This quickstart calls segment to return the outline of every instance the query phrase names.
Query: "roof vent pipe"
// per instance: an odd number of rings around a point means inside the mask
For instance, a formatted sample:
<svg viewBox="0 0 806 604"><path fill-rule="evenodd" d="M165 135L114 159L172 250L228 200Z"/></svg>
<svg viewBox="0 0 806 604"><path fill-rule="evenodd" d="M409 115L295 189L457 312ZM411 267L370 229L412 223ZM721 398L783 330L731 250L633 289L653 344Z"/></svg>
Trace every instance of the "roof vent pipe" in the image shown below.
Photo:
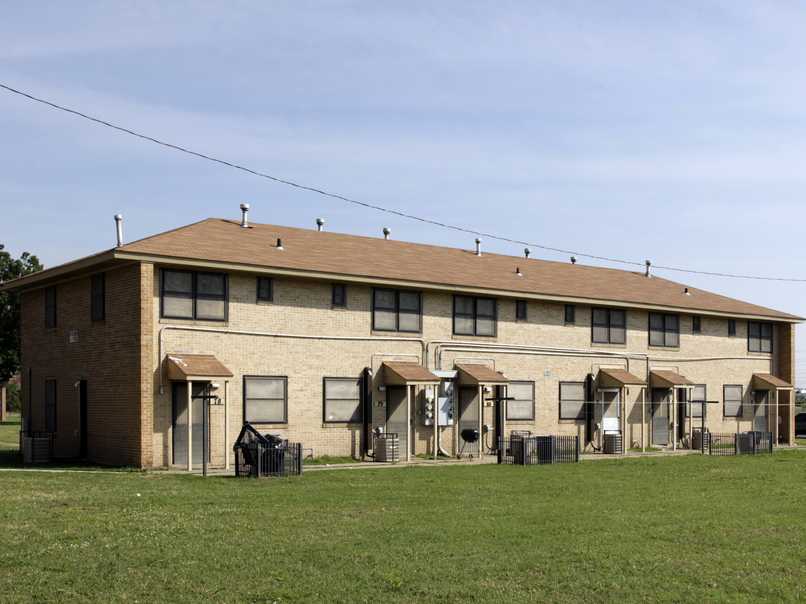
<svg viewBox="0 0 806 604"><path fill-rule="evenodd" d="M575 256L571 256L570 260L572 265L575 265L577 262L577 260Z"/></svg>
<svg viewBox="0 0 806 604"><path fill-rule="evenodd" d="M382 231L384 236L385 241L386 240L389 240L391 233L391 229L387 227L384 227Z"/></svg>
<svg viewBox="0 0 806 604"><path fill-rule="evenodd" d="M317 232L321 232L325 223L324 219L320 218L316 218L316 220Z"/></svg>
<svg viewBox="0 0 806 604"><path fill-rule="evenodd" d="M645 272L645 277L650 277L651 275L651 261L647 259L646 261L645 259L645 267L646 265Z"/></svg>
<svg viewBox="0 0 806 604"><path fill-rule="evenodd" d="M276 243L276 247L279 251L283 251L284 249L282 241L282 239L278 237Z"/></svg>
<svg viewBox="0 0 806 604"><path fill-rule="evenodd" d="M516 267L516 271L515 272L516 276L522 277L523 275L519 267Z"/></svg>
<svg viewBox="0 0 806 604"><path fill-rule="evenodd" d="M524 247L524 254L525 258L529 258L531 252L530 248L526 247L525 249Z"/></svg>
<svg viewBox="0 0 806 604"><path fill-rule="evenodd" d="M116 225L116 237L117 243L116 247L121 247L123 244L123 216L120 214L115 214L114 218Z"/></svg>
<svg viewBox="0 0 806 604"><path fill-rule="evenodd" d="M241 203L240 208L242 213L241 228L249 228L248 219L248 213L250 208L250 204L246 203Z"/></svg>
<svg viewBox="0 0 806 604"><path fill-rule="evenodd" d="M477 256L481 256L481 241L479 238L475 238L475 253Z"/></svg>

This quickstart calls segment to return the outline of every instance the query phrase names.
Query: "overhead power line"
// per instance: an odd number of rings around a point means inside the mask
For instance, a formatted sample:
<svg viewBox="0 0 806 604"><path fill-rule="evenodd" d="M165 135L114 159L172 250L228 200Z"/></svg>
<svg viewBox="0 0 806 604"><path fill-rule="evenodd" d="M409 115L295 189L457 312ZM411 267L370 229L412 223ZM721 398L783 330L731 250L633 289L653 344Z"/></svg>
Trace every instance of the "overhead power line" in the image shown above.
<svg viewBox="0 0 806 604"><path fill-rule="evenodd" d="M532 247L551 252L625 265L643 267L646 263L559 248L512 238L419 216L399 210L352 198L320 188L303 184L273 175L207 154L203 153L141 133L131 129L33 95L0 82L0 87L6 91L52 108L164 147L251 174L280 184L307 191L355 205L419 222L447 229L503 242ZM652 264L657 269L692 274L730 278L770 281L806 283L806 278L775 277L700 270Z"/></svg>

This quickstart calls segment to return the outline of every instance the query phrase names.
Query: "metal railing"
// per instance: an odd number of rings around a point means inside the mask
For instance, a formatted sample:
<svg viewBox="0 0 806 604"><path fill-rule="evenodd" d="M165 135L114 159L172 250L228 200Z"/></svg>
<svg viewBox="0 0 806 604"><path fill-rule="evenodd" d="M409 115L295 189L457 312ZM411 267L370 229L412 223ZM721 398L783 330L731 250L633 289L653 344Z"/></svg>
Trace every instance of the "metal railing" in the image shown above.
<svg viewBox="0 0 806 604"><path fill-rule="evenodd" d="M750 431L741 433L723 434L710 432L705 434L701 442L701 451L710 455L719 456L770 454L773 452L773 436L772 432Z"/></svg>
<svg viewBox="0 0 806 604"><path fill-rule="evenodd" d="M303 449L301 443L293 443L271 435L262 435L247 422L244 426L234 447L235 459L235 474L239 477L285 477L303 474Z"/></svg>
<svg viewBox="0 0 806 604"><path fill-rule="evenodd" d="M575 463L579 461L580 449L578 435L525 436L513 435L509 438L498 438L497 459L498 464L513 465L536 465L560 463Z"/></svg>

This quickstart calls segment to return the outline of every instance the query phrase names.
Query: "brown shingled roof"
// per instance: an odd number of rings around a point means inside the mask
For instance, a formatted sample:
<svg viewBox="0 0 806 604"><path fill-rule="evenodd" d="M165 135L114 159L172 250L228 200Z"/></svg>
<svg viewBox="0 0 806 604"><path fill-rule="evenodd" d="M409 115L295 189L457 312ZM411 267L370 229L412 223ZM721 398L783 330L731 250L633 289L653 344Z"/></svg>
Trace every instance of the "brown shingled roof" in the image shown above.
<svg viewBox="0 0 806 604"><path fill-rule="evenodd" d="M171 380L185 380L192 377L232 377L233 373L222 364L215 356L211 355L169 354L166 359L168 367L168 375Z"/></svg>
<svg viewBox="0 0 806 604"><path fill-rule="evenodd" d="M457 364L456 367L460 373L460 381L482 384L505 384L510 381L501 373L485 365L477 364Z"/></svg>
<svg viewBox="0 0 806 604"><path fill-rule="evenodd" d="M694 384L685 377L671 370L650 370L650 380L654 385L668 388L680 386L689 386Z"/></svg>
<svg viewBox="0 0 806 604"><path fill-rule="evenodd" d="M382 363L384 370L384 379L387 384L409 384L440 383L440 378L418 363L411 362L386 361Z"/></svg>
<svg viewBox="0 0 806 604"><path fill-rule="evenodd" d="M793 385L778 377L768 373L755 373L753 376L753 388L757 390L793 389Z"/></svg>
<svg viewBox="0 0 806 604"><path fill-rule="evenodd" d="M175 263L205 263L227 267L273 271L327 278L460 290L480 290L491 295L519 296L582 302L633 305L693 312L709 312L735 316L741 315L795 321L800 317L690 287L686 296L684 285L658 277L647 278L640 272L485 253L479 257L469 250L263 224L242 228L237 221L212 218L134 242L102 254L98 258L134 259L145 258ZM47 271L8 283L8 288L21 288L49 277ZM73 268L67 267L50 269L55 276ZM282 239L284 249L279 251L275 245L278 238Z"/></svg>
<svg viewBox="0 0 806 604"><path fill-rule="evenodd" d="M600 368L599 371L598 381L606 383L606 385L612 384L621 385L644 385L646 384L645 380L623 369L613 368Z"/></svg>

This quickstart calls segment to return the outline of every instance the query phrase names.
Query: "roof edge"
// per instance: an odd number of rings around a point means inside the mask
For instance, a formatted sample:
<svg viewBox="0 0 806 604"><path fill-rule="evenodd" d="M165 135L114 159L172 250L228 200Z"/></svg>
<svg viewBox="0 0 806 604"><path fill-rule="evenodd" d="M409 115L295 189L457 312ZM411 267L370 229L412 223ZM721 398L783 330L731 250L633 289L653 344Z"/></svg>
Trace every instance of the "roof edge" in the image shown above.
<svg viewBox="0 0 806 604"><path fill-rule="evenodd" d="M195 266L225 270L226 269L280 275L293 276L303 278L333 280L359 284L410 287L435 291L448 291L486 295L565 303L598 304L613 306L626 309L635 308L646 310L672 311L684 314L694 314L727 318L742 318L791 323L802 323L806 318L786 313L775 315L740 313L730 313L712 310L684 308L670 305L660 305L604 299L534 293L519 291L466 286L444 283L402 280L371 276L296 269L221 261L201 260L193 258L112 250L115 259L149 262L158 262L183 266Z"/></svg>
<svg viewBox="0 0 806 604"><path fill-rule="evenodd" d="M18 291L35 286L43 281L63 276L67 276L71 274L93 266L117 259L114 254L114 249L110 249L99 253L62 264L20 277L16 278L0 284L0 292Z"/></svg>

